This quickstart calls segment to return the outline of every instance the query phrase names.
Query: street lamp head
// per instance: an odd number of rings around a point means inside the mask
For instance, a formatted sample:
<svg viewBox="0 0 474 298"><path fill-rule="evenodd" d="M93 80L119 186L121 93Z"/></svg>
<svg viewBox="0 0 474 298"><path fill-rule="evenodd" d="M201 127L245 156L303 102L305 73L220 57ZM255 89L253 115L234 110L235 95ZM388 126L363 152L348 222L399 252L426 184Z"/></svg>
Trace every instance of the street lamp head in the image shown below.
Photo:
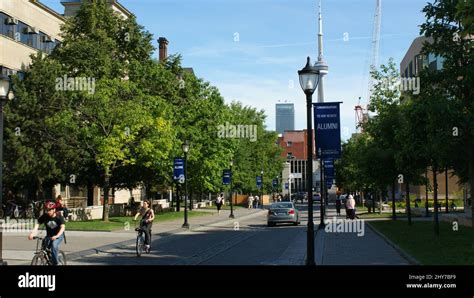
<svg viewBox="0 0 474 298"><path fill-rule="evenodd" d="M5 101L12 100L13 98L12 81L10 76L8 76L0 74L0 99L1 101Z"/></svg>
<svg viewBox="0 0 474 298"><path fill-rule="evenodd" d="M234 165L234 161L232 159L230 162L230 166L232 167Z"/></svg>
<svg viewBox="0 0 474 298"><path fill-rule="evenodd" d="M188 153L190 145L188 140L185 140L183 144L182 145L182 149L184 153Z"/></svg>
<svg viewBox="0 0 474 298"><path fill-rule="evenodd" d="M265 174L264 173L263 169L262 171L261 169L261 175Z"/></svg>
<svg viewBox="0 0 474 298"><path fill-rule="evenodd" d="M319 83L320 74L318 69L315 67L311 65L310 57L308 57L306 66L301 70L298 73L301 87L306 94L313 94L317 87Z"/></svg>

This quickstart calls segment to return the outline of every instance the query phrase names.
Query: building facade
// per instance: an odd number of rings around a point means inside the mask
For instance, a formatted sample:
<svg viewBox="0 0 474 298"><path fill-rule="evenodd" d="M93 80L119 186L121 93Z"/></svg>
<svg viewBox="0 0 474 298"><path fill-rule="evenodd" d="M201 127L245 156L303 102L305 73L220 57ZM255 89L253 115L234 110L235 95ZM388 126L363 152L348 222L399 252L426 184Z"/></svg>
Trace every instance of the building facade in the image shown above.
<svg viewBox="0 0 474 298"><path fill-rule="evenodd" d="M442 70L444 58L431 54L421 54L424 42L430 42L430 39L423 36L415 38L410 46L400 64L400 73L402 78L409 78L418 77L421 70L427 68L433 71ZM466 186L459 184L459 178L455 176L453 170L445 170L437 174L438 192L438 198L441 200L446 198L446 192L449 198L454 198L461 199L465 196ZM410 185L411 193L414 199L418 198L422 199L426 199L426 187L423 185ZM434 183L432 170L428 167L427 172L427 177L429 182L428 191L428 197L433 199L433 191L432 187ZM396 198L399 199L404 192L405 188L403 184L397 186ZM391 191L388 192L391 199Z"/></svg>
<svg viewBox="0 0 474 298"><path fill-rule="evenodd" d="M59 13L43 4L38 0L0 0L0 70L2 74L7 75L20 74L31 62L31 55L42 51L47 55L51 53L55 47L61 43L61 26L66 22L67 18L75 15L80 7L82 0L66 0L60 1L64 7L64 14ZM58 185L53 188L51 196L61 195L69 207L82 207L103 204L103 191L98 187L94 186L90 189L71 185ZM111 194L114 203L127 203L132 195L138 202L144 194L140 188L136 190L118 190ZM107 0L110 7L123 18L129 18L132 14L116 0Z"/></svg>
<svg viewBox="0 0 474 298"><path fill-rule="evenodd" d="M282 156L287 162L288 173L282 175L283 180L281 184L290 183L291 185L291 189L292 193L301 192L306 192L307 188L307 158L308 154L307 149L307 130L294 131L285 131L282 136L278 138L278 145L283 149ZM314 188L319 189L319 163L315 160L313 160L313 175L312 179ZM294 179L289 179L290 175Z"/></svg>
<svg viewBox="0 0 474 298"><path fill-rule="evenodd" d="M278 134L282 134L286 131L293 131L295 128L295 115L294 104L290 103L285 103L281 104L279 103L277 104L276 105L276 131Z"/></svg>

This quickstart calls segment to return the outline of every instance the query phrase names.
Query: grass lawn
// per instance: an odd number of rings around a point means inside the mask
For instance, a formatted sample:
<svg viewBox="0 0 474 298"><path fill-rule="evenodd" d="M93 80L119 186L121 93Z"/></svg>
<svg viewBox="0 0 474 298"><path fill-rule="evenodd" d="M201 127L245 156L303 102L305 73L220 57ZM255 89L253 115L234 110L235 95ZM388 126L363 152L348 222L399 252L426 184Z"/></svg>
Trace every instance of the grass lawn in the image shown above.
<svg viewBox="0 0 474 298"><path fill-rule="evenodd" d="M85 231L111 231L115 230L124 229L129 224L130 229L133 229L138 223L133 221L133 217L110 217L108 223L102 222L101 220L83 221L72 222L72 221L66 223L66 230ZM155 224L160 222L173 220L180 219L184 218L184 212L183 211L179 212L173 212L161 213L155 214L155 218L154 222ZM188 211L188 217L192 217L209 215L209 212Z"/></svg>
<svg viewBox="0 0 474 298"><path fill-rule="evenodd" d="M206 209L213 210L217 210L217 208L214 204L213 206L209 206L198 208L201 209ZM231 210L230 205L224 205L226 206L222 206L221 210ZM243 206L235 205L233 205L233 209L236 210L234 209L239 209L244 208Z"/></svg>
<svg viewBox="0 0 474 298"><path fill-rule="evenodd" d="M377 230L381 232L400 247L424 265L474 265L474 252L472 246L473 229L472 228L459 225L458 231L453 231L453 225L445 222L440 222L440 233L439 237L434 236L434 222L413 222L413 226L409 227L407 221L383 221L381 222L371 222L370 225L374 226Z"/></svg>
<svg viewBox="0 0 474 298"><path fill-rule="evenodd" d="M388 213L385 212L381 214L378 213L378 211L375 213L357 213L357 217L358 215L360 219L380 218L392 218L392 212ZM406 213L396 212L397 219L398 218L407 218L407 217ZM421 217L423 216L417 215L416 215L412 214L412 218Z"/></svg>

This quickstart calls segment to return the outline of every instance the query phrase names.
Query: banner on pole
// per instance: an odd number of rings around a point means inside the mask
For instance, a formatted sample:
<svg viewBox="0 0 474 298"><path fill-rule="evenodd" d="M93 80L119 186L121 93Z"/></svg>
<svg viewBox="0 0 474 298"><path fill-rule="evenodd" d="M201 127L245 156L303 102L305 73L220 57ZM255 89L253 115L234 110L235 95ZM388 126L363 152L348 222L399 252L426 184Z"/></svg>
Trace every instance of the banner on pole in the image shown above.
<svg viewBox="0 0 474 298"><path fill-rule="evenodd" d="M227 169L223 171L223 185L230 185L231 181L231 173L230 169Z"/></svg>
<svg viewBox="0 0 474 298"><path fill-rule="evenodd" d="M173 176L173 180L178 182L180 183L184 183L185 179L184 170L184 159L182 158L175 158L174 161L173 170L174 168Z"/></svg>
<svg viewBox="0 0 474 298"><path fill-rule="evenodd" d="M262 178L261 176L257 176L256 178L256 182L257 188L261 188L262 186Z"/></svg>
<svg viewBox="0 0 474 298"><path fill-rule="evenodd" d="M315 134L316 152L317 158L328 159L337 159L341 157L341 139L340 116L340 102L334 102L330 103L314 103L314 116Z"/></svg>

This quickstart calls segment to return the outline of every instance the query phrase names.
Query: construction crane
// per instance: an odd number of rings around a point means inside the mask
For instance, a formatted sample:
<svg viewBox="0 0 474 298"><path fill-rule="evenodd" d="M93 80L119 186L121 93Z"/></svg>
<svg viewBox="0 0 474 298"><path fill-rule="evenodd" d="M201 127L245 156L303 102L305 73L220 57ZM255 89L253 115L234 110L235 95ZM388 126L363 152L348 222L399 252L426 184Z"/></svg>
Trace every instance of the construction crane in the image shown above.
<svg viewBox="0 0 474 298"><path fill-rule="evenodd" d="M369 73L368 85L367 100L370 104L371 93L372 95L372 89L374 85L374 80L370 73L373 69L378 67L379 60L380 38L381 32L382 10L382 0L376 0L376 7L374 19L374 23L372 39L371 41L372 45L372 56ZM368 108L361 105L361 97L359 97L358 105L355 106L356 120L356 126L357 132L363 132L362 124L368 121Z"/></svg>

